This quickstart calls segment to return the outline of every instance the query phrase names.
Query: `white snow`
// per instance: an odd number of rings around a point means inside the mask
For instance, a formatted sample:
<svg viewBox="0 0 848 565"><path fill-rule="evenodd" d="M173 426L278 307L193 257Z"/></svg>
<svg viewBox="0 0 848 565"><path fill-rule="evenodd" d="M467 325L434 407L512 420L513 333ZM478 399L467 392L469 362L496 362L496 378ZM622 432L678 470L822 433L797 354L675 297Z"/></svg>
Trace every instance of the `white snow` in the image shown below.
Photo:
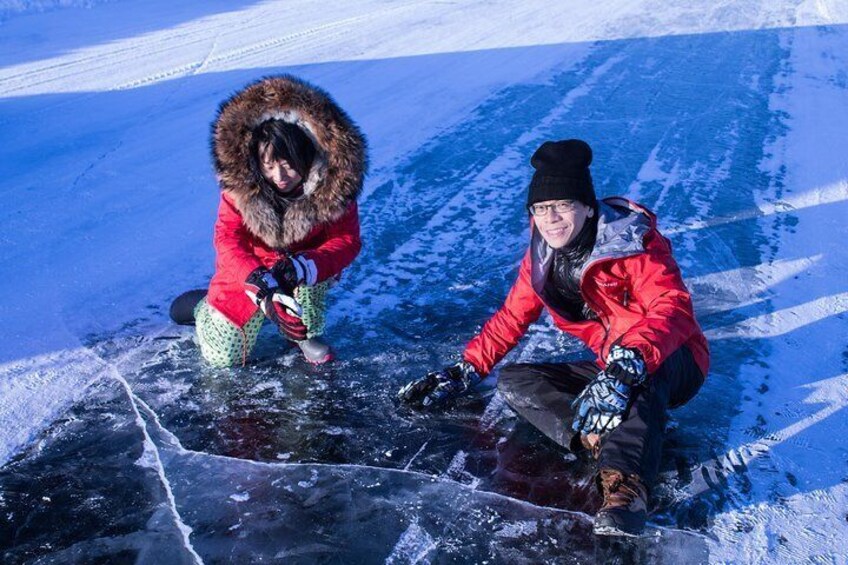
<svg viewBox="0 0 848 565"><path fill-rule="evenodd" d="M499 537L514 538L520 537L526 535L536 535L538 528L537 522L524 521L526 522L517 522L508 524L504 527L496 531L494 535Z"/></svg>

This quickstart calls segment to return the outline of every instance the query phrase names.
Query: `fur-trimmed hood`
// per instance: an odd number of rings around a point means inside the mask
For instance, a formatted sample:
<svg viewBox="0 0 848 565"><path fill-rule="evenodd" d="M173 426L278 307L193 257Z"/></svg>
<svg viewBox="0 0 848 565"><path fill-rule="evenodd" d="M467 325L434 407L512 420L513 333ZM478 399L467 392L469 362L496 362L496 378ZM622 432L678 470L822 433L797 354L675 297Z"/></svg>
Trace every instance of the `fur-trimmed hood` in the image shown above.
<svg viewBox="0 0 848 565"><path fill-rule="evenodd" d="M325 91L290 75L261 78L221 104L212 131L212 152L220 188L231 195L250 232L271 247L283 249L305 238L316 226L333 222L343 215L360 194L367 167L366 140L356 125ZM315 144L316 154L311 170L303 184L304 194L300 199L286 200L271 187L259 182L261 173L250 165L249 146L253 128L272 117L298 125Z"/></svg>

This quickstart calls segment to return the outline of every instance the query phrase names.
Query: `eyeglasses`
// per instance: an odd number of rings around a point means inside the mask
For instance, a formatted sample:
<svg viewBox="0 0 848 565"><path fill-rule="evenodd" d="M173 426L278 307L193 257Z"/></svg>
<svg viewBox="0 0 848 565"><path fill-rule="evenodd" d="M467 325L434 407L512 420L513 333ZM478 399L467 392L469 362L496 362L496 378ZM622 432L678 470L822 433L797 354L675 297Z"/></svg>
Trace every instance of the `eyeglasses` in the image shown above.
<svg viewBox="0 0 848 565"><path fill-rule="evenodd" d="M548 214L551 209L555 210L558 214L563 214L572 212L576 209L577 203L574 201L559 201L552 204L533 204L528 207L530 213L534 216L544 216Z"/></svg>

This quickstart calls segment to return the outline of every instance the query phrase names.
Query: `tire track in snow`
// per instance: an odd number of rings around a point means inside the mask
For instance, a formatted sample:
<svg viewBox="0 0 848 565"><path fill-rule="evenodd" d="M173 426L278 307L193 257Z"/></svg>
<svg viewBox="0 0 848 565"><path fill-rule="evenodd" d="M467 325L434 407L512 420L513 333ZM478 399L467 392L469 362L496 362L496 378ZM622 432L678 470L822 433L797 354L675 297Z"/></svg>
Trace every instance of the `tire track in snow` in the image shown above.
<svg viewBox="0 0 848 565"><path fill-rule="evenodd" d="M424 306L444 290L438 284L446 279L461 289L476 286L481 266L489 273L494 269L481 265L478 249L497 249L502 246L520 252L525 242L520 234L527 230L519 219L527 213L514 202L521 199L526 181L526 155L575 100L590 93L593 84L616 66L615 47L607 47L594 54L575 71L568 71L552 77L547 84L511 87L497 94L475 111L469 120L457 126L451 134L436 139L398 168L395 176L375 189L362 205L364 236L368 244L345 283L346 289L332 310L342 315L345 324L368 318L385 319L384 312L399 307L412 307L405 297L420 298L419 306ZM496 271L510 271L514 266L510 258L494 257ZM504 272L498 272L495 277L503 279Z"/></svg>
<svg viewBox="0 0 848 565"><path fill-rule="evenodd" d="M758 456L747 461L748 473L727 477L732 486L741 485L742 496L716 519L716 554L720 560L739 555L762 562L841 561L845 552L839 550L846 533L845 512L844 438L832 431L844 428L848 386L845 340L846 287L837 274L845 261L844 246L837 235L843 233L848 187L843 157L831 149L833 142L844 137L846 88L845 31L839 27L784 30L780 35L783 46L791 55L783 65L771 101L772 112L782 120L782 134L769 141L760 167L771 175L771 183L758 194L758 207L764 214L757 222L767 237L762 249L764 260L760 270L779 274L777 282L764 275L754 280L755 289L768 297L768 307L716 330L768 346L770 355L763 363L751 364L743 371L743 394L728 442L744 455L753 449ZM786 272L781 263L810 264L808 269Z"/></svg>
<svg viewBox="0 0 848 565"><path fill-rule="evenodd" d="M768 96L780 88L776 83L788 54L779 41L780 32L749 34L760 39L755 49L741 45L734 48L723 47L712 52L750 53L738 73L738 84L728 80L716 98L722 100L720 107L709 107L696 121L719 140L714 144L680 127L673 129L654 148L631 189L661 213L661 223L675 228L666 232L673 239L684 270L713 278L710 285L695 284L695 300L701 311L716 309L714 293L736 298L759 294L771 284L760 284L750 290L751 279L721 280L722 271L746 270L772 263L779 250L765 227L772 222L778 231L792 224L785 212L793 208L782 205L781 177L763 171L759 163L768 157L770 142L787 132L780 113L768 108ZM668 485L673 524L691 527L704 527L709 516L723 509L743 509L756 501L751 474L794 480L786 465L774 457L773 449L784 442L807 450L812 447L795 435L835 414L841 404L829 405L778 431L763 417L745 433L753 438L736 447L726 447L723 439L738 401L727 403L728 390L741 398L740 375L748 363L763 363L769 354L765 340L750 338L781 331L770 321L753 333L744 329L750 323L772 319L772 305L768 293L742 299L742 303L708 319L714 324L737 323L737 332L712 333L715 368L698 402L707 409L698 408L677 434L692 446L704 443L699 420L709 416L717 429L709 448L689 448L682 490ZM780 323L796 329L833 313L833 295L809 307L818 306L814 314L804 314L804 308L792 311L793 316ZM756 381L750 394L756 401L769 388ZM685 135L704 148L675 145L675 141ZM772 205L759 203L760 195L772 193ZM707 230L687 230L693 221ZM764 213L775 215L774 221L761 221ZM753 527L756 521L746 524L743 518L739 527ZM712 223L711 216L723 219Z"/></svg>
<svg viewBox="0 0 848 565"><path fill-rule="evenodd" d="M205 55L199 59L114 84L107 90L120 90L139 87L172 78L191 75L221 63L233 63L252 56L274 51L276 60L297 52L313 52L316 46L338 44L340 38L355 31L361 33L361 26L375 23L387 17L396 17L399 12L415 8L428 0L418 0L336 20L281 35L273 32L280 27L270 15L267 22L258 14L246 21L234 22L225 16L197 23L188 28L181 26L172 32L167 31L131 39L128 46L124 41L115 46L97 46L91 55L87 49L79 57L62 58L59 62L43 64L29 63L20 71L0 72L0 97L13 96L23 90L73 79L79 82L81 73L87 76L108 75L110 69L124 69L144 66L148 61L153 64L179 53L209 43L211 35L213 48L217 39L227 32L243 34L261 33L264 39L231 49L223 49L213 56L209 49L201 50ZM245 29L244 23L255 22L253 26Z"/></svg>

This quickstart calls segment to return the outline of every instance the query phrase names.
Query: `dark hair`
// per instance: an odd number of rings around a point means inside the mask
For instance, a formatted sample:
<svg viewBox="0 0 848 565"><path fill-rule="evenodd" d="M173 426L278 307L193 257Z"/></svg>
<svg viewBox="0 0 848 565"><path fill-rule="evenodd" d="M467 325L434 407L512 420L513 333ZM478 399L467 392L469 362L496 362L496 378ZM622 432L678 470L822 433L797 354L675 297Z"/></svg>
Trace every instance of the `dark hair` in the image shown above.
<svg viewBox="0 0 848 565"><path fill-rule="evenodd" d="M303 179L307 178L315 157L316 151L315 146L301 128L294 124L278 119L270 119L261 123L253 130L249 145L249 152L252 166L261 179L261 158L259 154L260 146L270 145L272 158L276 160L284 159Z"/></svg>

